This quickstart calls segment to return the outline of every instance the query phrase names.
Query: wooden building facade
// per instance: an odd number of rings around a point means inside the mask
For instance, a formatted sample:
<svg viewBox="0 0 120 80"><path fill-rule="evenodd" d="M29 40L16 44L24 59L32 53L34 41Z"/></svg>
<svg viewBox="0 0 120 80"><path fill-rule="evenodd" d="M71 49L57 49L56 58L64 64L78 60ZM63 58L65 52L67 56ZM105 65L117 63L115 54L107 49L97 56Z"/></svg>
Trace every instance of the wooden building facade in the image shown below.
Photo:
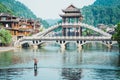
<svg viewBox="0 0 120 80"><path fill-rule="evenodd" d="M10 31L10 32L15 40L21 38L19 37L28 36L34 33L39 32L40 25L39 21L34 20L30 19L26 19L17 17L6 13L0 13L0 26Z"/></svg>

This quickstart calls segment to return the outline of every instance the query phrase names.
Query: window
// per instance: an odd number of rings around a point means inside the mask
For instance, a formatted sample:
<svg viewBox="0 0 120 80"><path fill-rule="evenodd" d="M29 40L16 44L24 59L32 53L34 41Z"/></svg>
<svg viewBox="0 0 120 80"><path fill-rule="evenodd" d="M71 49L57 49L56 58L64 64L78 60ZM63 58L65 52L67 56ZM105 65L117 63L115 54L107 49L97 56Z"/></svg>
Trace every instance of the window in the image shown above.
<svg viewBox="0 0 120 80"><path fill-rule="evenodd" d="M1 17L1 20L7 20L6 17Z"/></svg>

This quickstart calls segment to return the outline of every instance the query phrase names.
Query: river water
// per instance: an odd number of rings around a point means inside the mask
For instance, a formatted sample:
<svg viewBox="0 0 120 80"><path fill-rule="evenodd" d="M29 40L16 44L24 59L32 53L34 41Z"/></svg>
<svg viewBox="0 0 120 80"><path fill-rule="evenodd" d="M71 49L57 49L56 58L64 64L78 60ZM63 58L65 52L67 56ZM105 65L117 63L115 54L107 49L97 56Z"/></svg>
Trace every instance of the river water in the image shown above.
<svg viewBox="0 0 120 80"><path fill-rule="evenodd" d="M120 80L120 69L119 67L120 63L119 51L115 48L109 49L104 46L86 46L82 49L84 50L79 50L76 48L69 49L63 50L56 46L45 46L45 47L38 49L20 49L13 51L5 52L1 52L0 55L0 80ZM36 65L38 66L37 70L34 70L34 63L33 59L35 58L38 60L38 64Z"/></svg>

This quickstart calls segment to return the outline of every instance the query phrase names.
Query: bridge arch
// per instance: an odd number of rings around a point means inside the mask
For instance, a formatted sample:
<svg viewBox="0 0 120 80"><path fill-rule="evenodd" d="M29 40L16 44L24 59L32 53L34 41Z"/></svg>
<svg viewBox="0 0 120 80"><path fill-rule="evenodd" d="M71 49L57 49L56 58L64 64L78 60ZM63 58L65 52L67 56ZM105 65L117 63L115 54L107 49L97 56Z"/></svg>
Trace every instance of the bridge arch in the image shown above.
<svg viewBox="0 0 120 80"><path fill-rule="evenodd" d="M33 37L40 36L44 36L55 29L56 29L62 26L61 22L60 24L57 24L50 27L44 31L42 32L36 33L38 34L33 35Z"/></svg>
<svg viewBox="0 0 120 80"><path fill-rule="evenodd" d="M61 24L57 24L53 26L42 32L38 33L35 35L33 36L41 36L41 37L46 35L57 28L58 28L65 25L74 25L79 26L90 29L99 33L105 36L111 36L109 33L105 32L100 29L96 28L93 26L83 23L72 23L74 24L70 23L59 23Z"/></svg>
<svg viewBox="0 0 120 80"><path fill-rule="evenodd" d="M77 45L77 42L75 41L65 41L64 45L65 43L65 46L70 43L75 43L73 44Z"/></svg>
<svg viewBox="0 0 120 80"><path fill-rule="evenodd" d="M103 42L104 41L94 41L94 43L99 43L105 45L107 47L112 46L112 44ZM93 43L93 41L87 41L81 44L82 46L90 43Z"/></svg>
<svg viewBox="0 0 120 80"><path fill-rule="evenodd" d="M21 44L22 49L23 48L27 48L30 47L30 44L28 42Z"/></svg>
<svg viewBox="0 0 120 80"><path fill-rule="evenodd" d="M24 42L19 42L20 46L22 47L26 47L26 48L31 46L32 43L27 41L22 41Z"/></svg>
<svg viewBox="0 0 120 80"><path fill-rule="evenodd" d="M45 43L51 43L56 44L60 46L60 43L55 41L53 42L47 41L43 41L39 43L38 42L37 46L40 46Z"/></svg>

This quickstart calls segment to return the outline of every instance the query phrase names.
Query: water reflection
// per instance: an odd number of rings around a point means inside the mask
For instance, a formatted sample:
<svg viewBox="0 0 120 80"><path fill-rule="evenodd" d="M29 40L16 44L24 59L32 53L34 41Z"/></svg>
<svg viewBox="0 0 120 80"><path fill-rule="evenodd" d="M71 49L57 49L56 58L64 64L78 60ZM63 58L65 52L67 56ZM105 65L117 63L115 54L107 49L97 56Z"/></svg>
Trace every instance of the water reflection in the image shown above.
<svg viewBox="0 0 120 80"><path fill-rule="evenodd" d="M119 69L120 63L120 55L119 55L117 50L116 49L110 50L104 47L91 47L89 44L90 48L86 49L80 50L79 49L65 50L65 49L61 52L60 48L56 47L47 47L39 49L23 49L19 51L12 52L8 52L0 53L0 80L119 80L120 78L120 73ZM39 61L37 65L37 69L34 70L34 58L37 58ZM37 73L40 72L39 74ZM106 78L109 77L108 79Z"/></svg>
<svg viewBox="0 0 120 80"><path fill-rule="evenodd" d="M12 61L13 63L13 57L11 56L13 56L12 52L7 53L9 52L7 52L3 52L5 53L0 53L0 66L4 66L2 67L10 65L11 63Z"/></svg>
<svg viewBox="0 0 120 80"><path fill-rule="evenodd" d="M81 76L82 70L78 68L79 69L75 68L64 68L63 67L62 72L63 79L68 80L80 80L81 78Z"/></svg>
<svg viewBox="0 0 120 80"><path fill-rule="evenodd" d="M25 69L0 69L0 80L11 80L16 77L19 77L24 74L21 72Z"/></svg>
<svg viewBox="0 0 120 80"><path fill-rule="evenodd" d="M38 74L38 70L36 69L34 69L34 76L37 76Z"/></svg>
<svg viewBox="0 0 120 80"><path fill-rule="evenodd" d="M120 78L120 71L108 70L101 69L103 70L99 69L96 69L92 71L97 74L93 76L94 78L102 80L119 80Z"/></svg>
<svg viewBox="0 0 120 80"><path fill-rule="evenodd" d="M67 66L80 65L82 62L82 53L83 52L79 53L75 51L68 51L64 52L64 53L62 57L64 58L62 58L63 62L63 66Z"/></svg>

